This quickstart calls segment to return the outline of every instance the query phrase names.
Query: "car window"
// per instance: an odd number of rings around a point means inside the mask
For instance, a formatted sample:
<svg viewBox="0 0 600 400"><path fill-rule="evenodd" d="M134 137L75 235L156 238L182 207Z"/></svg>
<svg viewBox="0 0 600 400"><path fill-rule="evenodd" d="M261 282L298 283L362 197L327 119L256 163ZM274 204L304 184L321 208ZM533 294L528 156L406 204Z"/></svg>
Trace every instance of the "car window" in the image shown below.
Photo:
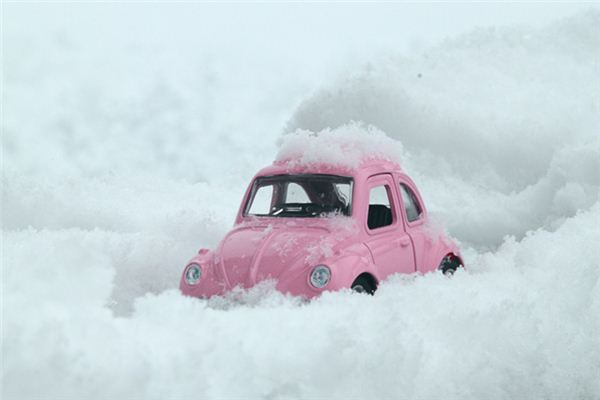
<svg viewBox="0 0 600 400"><path fill-rule="evenodd" d="M339 196L345 204L349 204L349 200L351 197L351 185L346 183L336 183L335 186L337 192Z"/></svg>
<svg viewBox="0 0 600 400"><path fill-rule="evenodd" d="M370 189L369 198L369 205L367 225L368 225L369 229L375 229L387 226L393 224L393 219L391 209L391 203L389 195L390 191L388 185L379 185L381 186L376 186Z"/></svg>
<svg viewBox="0 0 600 400"><path fill-rule="evenodd" d="M251 215L259 217L299 217L303 218L312 217L316 218L327 217L331 214L350 215L352 196L352 179L348 177L322 174L303 174L293 175L284 174L257 178L254 183L245 208L244 216Z"/></svg>
<svg viewBox="0 0 600 400"><path fill-rule="evenodd" d="M269 214L272 202L273 194L273 184L266 184L268 185L259 186L254 196L254 201L253 201L249 210L249 213L255 215L264 215Z"/></svg>
<svg viewBox="0 0 600 400"><path fill-rule="evenodd" d="M310 203L310 200L305 190L297 183L292 182L287 185L286 203Z"/></svg>
<svg viewBox="0 0 600 400"><path fill-rule="evenodd" d="M408 222L412 222L418 220L422 214L422 209L415 194L408 186L401 182L400 186L401 190L401 194Z"/></svg>

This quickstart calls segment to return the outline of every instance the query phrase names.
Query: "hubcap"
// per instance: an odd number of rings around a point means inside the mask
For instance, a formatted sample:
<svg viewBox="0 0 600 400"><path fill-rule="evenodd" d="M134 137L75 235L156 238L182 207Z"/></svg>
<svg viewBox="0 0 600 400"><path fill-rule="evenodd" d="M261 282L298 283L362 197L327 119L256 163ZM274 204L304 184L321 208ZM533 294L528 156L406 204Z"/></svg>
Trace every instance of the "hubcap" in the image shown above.
<svg viewBox="0 0 600 400"><path fill-rule="evenodd" d="M360 293L365 293L366 291L366 289L360 284L358 284L352 287L352 288L355 292Z"/></svg>
<svg viewBox="0 0 600 400"><path fill-rule="evenodd" d="M455 272L455 270L451 268L449 268L445 270L444 273L445 276L452 276Z"/></svg>

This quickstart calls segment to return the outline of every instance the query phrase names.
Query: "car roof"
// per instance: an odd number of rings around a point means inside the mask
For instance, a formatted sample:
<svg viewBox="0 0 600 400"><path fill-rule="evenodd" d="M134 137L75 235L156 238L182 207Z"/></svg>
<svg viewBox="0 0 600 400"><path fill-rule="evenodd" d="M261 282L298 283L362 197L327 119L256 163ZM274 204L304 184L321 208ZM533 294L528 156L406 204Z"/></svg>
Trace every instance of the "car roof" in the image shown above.
<svg viewBox="0 0 600 400"><path fill-rule="evenodd" d="M401 172L402 170L399 164L391 160L376 158L368 158L360 162L360 164L355 166L331 163L304 163L297 159L294 159L274 162L273 164L262 169L256 174L257 177L262 176L297 174L325 174L355 177L380 173L391 172Z"/></svg>

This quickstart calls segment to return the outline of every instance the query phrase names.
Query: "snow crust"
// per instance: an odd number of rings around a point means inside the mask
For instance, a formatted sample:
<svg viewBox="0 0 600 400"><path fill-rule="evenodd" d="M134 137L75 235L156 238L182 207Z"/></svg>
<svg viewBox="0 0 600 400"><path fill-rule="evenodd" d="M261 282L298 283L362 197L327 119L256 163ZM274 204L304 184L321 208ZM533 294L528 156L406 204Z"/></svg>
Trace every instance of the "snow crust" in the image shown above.
<svg viewBox="0 0 600 400"><path fill-rule="evenodd" d="M161 54L138 37L99 38L77 25L73 31L32 33L9 26L4 39L6 59L2 156L2 399L65 398L397 398L502 399L515 398L600 398L600 183L597 52L600 47L600 13L592 10L541 28L483 28L446 41L418 56L375 60L366 68L328 83L293 112L293 77L266 72L250 84L191 50L183 63L174 51ZM440 275L396 276L381 285L374 297L332 292L308 303L273 292L273 281L209 301L181 297L176 288L184 264L201 247L214 247L231 226L250 176L273 159L287 159L301 148L304 162L315 162L335 150L338 162L354 166L365 150L397 159L418 185L433 216L432 233L445 229L460 241L468 268L449 279ZM110 43L120 43L108 48L111 61L97 51ZM316 137L326 138L328 149L316 145ZM353 229L342 219L332 222Z"/></svg>

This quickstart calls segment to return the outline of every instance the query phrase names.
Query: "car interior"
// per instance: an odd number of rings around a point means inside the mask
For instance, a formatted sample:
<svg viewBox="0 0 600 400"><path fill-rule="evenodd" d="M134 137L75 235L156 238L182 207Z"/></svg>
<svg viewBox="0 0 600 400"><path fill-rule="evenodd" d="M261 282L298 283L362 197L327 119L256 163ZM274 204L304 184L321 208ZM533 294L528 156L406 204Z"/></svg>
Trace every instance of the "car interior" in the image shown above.
<svg viewBox="0 0 600 400"><path fill-rule="evenodd" d="M369 207L367 224L369 229L375 229L386 226L392 224L392 214L390 209L388 206L380 204L370 204Z"/></svg>

